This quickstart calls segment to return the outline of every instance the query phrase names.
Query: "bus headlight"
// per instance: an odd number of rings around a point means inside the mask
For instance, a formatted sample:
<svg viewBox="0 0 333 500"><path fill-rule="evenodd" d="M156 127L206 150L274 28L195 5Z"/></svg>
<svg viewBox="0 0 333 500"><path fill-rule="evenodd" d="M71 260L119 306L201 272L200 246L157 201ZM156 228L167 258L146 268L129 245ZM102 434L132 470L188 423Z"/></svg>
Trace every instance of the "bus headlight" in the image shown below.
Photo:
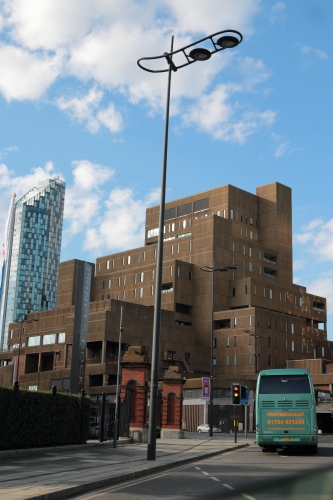
<svg viewBox="0 0 333 500"><path fill-rule="evenodd" d="M315 424L313 424L313 432L316 433L317 433L317 425Z"/></svg>

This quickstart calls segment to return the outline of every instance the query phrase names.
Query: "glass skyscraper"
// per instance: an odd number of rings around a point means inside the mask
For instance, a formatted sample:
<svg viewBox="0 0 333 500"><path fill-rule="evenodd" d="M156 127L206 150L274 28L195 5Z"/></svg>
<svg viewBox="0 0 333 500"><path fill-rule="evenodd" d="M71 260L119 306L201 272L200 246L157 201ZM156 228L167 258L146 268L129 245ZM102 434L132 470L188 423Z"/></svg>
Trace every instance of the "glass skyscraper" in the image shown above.
<svg viewBox="0 0 333 500"><path fill-rule="evenodd" d="M9 264L9 278L7 292L1 299L1 310L3 317L0 323L0 348L7 348L9 323L25 319L28 313L55 308L57 295L58 271L60 257L65 190L65 183L58 179L47 179L31 190L15 203L15 220L12 235L11 255L6 256Z"/></svg>

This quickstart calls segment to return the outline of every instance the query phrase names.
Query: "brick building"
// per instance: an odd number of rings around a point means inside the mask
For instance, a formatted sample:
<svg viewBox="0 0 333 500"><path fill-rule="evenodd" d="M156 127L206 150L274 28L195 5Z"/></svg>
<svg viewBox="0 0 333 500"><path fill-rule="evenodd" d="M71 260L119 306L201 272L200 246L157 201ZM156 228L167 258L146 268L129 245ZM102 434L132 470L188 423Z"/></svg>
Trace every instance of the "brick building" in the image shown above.
<svg viewBox="0 0 333 500"><path fill-rule="evenodd" d="M228 185L167 203L165 213L161 330L161 374L171 364L178 365L189 380L209 373L212 299L212 273L205 273L199 268L205 265L217 267L236 264L238 269L214 274L214 372L216 389L230 387L230 381L236 377L254 385L257 360L260 369L286 367L287 360L310 359L315 355L331 360L333 344L326 339L326 298L307 294L305 287L293 284L292 259L292 220L291 189L276 182L256 188L256 195ZM113 393L116 378L120 308L122 304L124 329L122 351L129 345L141 345L151 359L153 309L154 303L159 206L146 210L145 246L96 259L92 281L90 304L85 387L90 394ZM32 313L28 317L40 320L29 324L11 324L9 344L13 351L0 354L0 383L11 384L14 378L12 361L17 362L19 340L21 336L19 378L21 387L38 387L45 390L54 384L63 389L68 388L71 358L78 260L60 263L57 306L54 310ZM196 387L193 379L189 384Z"/></svg>

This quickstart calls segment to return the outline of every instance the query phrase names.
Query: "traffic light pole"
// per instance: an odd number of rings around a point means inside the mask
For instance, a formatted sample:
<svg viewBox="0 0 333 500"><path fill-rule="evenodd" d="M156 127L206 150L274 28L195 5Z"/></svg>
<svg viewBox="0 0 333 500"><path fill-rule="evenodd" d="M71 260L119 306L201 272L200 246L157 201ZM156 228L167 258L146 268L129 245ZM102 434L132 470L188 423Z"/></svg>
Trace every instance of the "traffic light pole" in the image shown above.
<svg viewBox="0 0 333 500"><path fill-rule="evenodd" d="M237 417L237 407L235 404L234 409L234 431L235 439L235 443L237 443L237 430L238 426Z"/></svg>

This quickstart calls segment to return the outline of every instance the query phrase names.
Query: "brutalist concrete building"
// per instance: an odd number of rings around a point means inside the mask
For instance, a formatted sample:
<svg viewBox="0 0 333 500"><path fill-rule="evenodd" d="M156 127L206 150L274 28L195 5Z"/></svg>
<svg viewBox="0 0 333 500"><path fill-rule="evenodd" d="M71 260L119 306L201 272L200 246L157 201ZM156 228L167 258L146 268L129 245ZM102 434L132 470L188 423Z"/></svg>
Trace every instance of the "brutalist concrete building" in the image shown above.
<svg viewBox="0 0 333 500"><path fill-rule="evenodd" d="M216 391L227 390L234 379L254 388L257 370L286 366L288 360L319 358L331 360L333 344L326 339L326 298L308 294L305 287L293 283L292 254L292 212L291 189L277 182L256 188L256 195L228 185L167 203L165 213L160 359L161 371L171 364L178 364L188 381L184 390L200 391L199 377L209 373L212 318L212 300L214 300L214 383ZM85 366L85 388L90 394L111 393L115 392L120 311L122 305L124 330L121 351L125 351L128 345L142 345L151 359L153 308L154 304L159 206L148 208L146 215L145 243L142 247L98 258L92 268ZM21 328L19 375L20 387L49 390L52 385L67 391L70 385L73 338L80 260L60 263L57 305L53 310L30 313L29 318L40 319ZM212 291L212 274L201 270L202 266L221 267L235 265L237 269L214 273L214 287ZM9 344L18 346L20 325L11 323ZM10 382L10 365L0 369L4 381ZM18 352L17 346L10 355L13 361L17 360ZM0 357L5 361L5 352Z"/></svg>

